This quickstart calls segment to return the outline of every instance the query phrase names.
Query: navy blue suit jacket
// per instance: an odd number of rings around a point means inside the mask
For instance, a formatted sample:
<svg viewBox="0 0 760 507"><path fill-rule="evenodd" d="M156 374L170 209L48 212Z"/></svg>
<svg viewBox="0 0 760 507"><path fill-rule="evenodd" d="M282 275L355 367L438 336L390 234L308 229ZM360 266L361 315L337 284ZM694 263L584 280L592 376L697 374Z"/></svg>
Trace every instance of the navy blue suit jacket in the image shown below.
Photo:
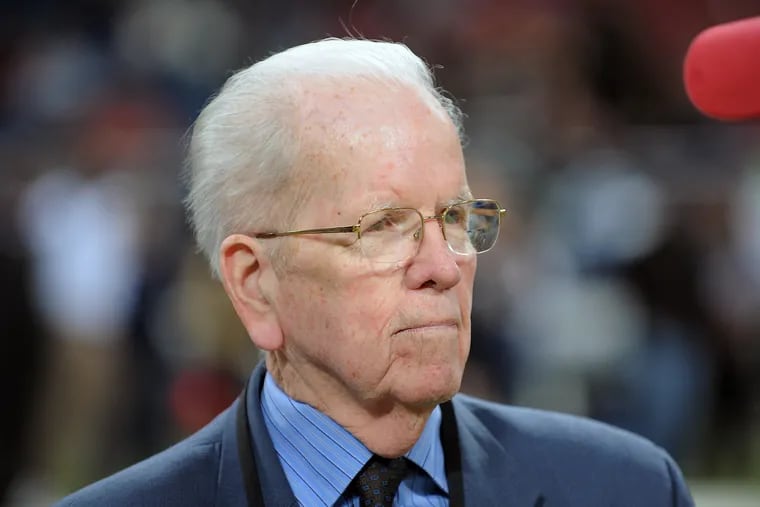
<svg viewBox="0 0 760 507"><path fill-rule="evenodd" d="M694 505L678 467L662 449L633 434L582 418L548 412L496 404L459 394L452 401L459 438L465 506L548 507L680 507ZM235 416L239 400L202 430L161 453L83 489L57 503L61 507L136 507L247 506L240 461L238 455ZM260 364L250 377L247 401L252 447L265 506L297 506L266 429L260 409L260 393L266 370Z"/></svg>

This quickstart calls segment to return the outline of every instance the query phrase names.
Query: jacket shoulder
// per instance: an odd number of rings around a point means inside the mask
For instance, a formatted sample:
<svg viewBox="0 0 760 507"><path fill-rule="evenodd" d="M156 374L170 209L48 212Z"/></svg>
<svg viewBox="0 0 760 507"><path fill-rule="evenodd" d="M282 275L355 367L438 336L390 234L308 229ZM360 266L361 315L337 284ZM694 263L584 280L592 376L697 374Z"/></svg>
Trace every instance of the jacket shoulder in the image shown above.
<svg viewBox="0 0 760 507"><path fill-rule="evenodd" d="M624 454L632 458L653 455L661 457L664 451L647 439L623 429L584 417L551 411L500 404L464 395L457 395L455 406L468 417L479 424L482 430L490 432L497 436L520 436L522 441L529 441L535 446L551 448L553 452L564 450L571 452L583 451L585 455L590 452Z"/></svg>
<svg viewBox="0 0 760 507"><path fill-rule="evenodd" d="M669 498L669 506L693 505L680 469L666 451L641 436L588 418L548 411L499 404L459 394L453 400L460 433L465 430L472 446L490 449L503 456L510 456L539 475L551 478L566 497L577 497L580 491L589 496L587 504L604 504L608 499L627 494L653 499L636 504L658 505L661 498Z"/></svg>
<svg viewBox="0 0 760 507"><path fill-rule="evenodd" d="M129 507L208 506L216 503L223 426L220 415L208 425L195 434L163 451L110 476L92 484L62 499L55 507L93 507L98 506Z"/></svg>

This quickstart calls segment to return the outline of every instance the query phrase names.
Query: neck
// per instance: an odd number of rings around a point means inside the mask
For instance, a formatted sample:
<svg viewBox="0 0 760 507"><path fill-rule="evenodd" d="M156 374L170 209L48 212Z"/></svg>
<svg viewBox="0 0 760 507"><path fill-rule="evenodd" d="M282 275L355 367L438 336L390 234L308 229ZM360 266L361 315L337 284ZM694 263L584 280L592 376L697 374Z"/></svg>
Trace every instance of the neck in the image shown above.
<svg viewBox="0 0 760 507"><path fill-rule="evenodd" d="M406 454L418 440L432 411L436 405L409 407L389 399L373 399L356 401L342 384L336 381L325 372L310 370L308 378L295 368L279 352L270 352L267 356L267 370L281 389L294 400L310 405L332 419L347 430L372 452L383 457L392 458Z"/></svg>

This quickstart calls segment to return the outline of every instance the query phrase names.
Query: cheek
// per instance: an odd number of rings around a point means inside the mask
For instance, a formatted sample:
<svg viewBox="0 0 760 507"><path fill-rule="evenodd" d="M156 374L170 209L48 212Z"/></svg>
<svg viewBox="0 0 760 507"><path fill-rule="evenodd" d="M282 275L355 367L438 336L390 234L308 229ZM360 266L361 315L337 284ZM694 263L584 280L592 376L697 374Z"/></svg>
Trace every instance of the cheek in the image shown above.
<svg viewBox="0 0 760 507"><path fill-rule="evenodd" d="M387 341L385 335L388 331L389 323L396 313L398 302L398 294L394 293L388 283L380 283L376 280L372 283L363 283L359 280L338 291L335 295L335 305L343 318L343 325L348 334L354 335L346 338L358 343L365 342L376 347Z"/></svg>
<svg viewBox="0 0 760 507"><path fill-rule="evenodd" d="M460 303L460 305L463 309L467 308L469 310L472 304L472 300L475 275L477 264L476 257L473 258L467 262L460 264L461 275L461 279L456 289ZM466 315L469 320L469 311L467 311Z"/></svg>
<svg viewBox="0 0 760 507"><path fill-rule="evenodd" d="M307 341L329 350L329 354L342 355L380 354L382 345L388 341L383 338L389 323L396 310L397 300L390 286L390 280L372 280L359 277L334 277L330 278L301 276L301 283L290 287L279 306L282 319L288 323L285 327L286 336L300 342ZM325 351L312 350L321 355Z"/></svg>
<svg viewBox="0 0 760 507"><path fill-rule="evenodd" d="M460 356L464 361L468 357L471 343L471 315L473 292L476 267L476 258L473 258L471 262L467 263L462 266L462 279L457 289L460 308L463 321L463 334L460 345Z"/></svg>
<svg viewBox="0 0 760 507"><path fill-rule="evenodd" d="M320 306L305 309L310 315L294 336L293 341L299 343L299 353L308 356L310 362L317 363L337 377L361 390L373 388L380 380L393 356L392 341L388 336L389 324L397 311L398 297L389 290L384 283L366 283L355 279L349 282L345 280L314 289L317 295L315 303ZM338 289L340 283L346 284Z"/></svg>

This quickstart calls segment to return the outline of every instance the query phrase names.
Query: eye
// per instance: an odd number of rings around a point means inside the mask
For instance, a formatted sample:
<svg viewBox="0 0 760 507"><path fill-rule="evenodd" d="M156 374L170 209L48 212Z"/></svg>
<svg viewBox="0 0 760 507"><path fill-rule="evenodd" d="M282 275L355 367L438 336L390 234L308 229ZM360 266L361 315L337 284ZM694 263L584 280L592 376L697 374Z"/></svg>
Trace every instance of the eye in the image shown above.
<svg viewBox="0 0 760 507"><path fill-rule="evenodd" d="M364 223L365 227L364 228L365 232L381 232L381 231L393 228L395 224L393 218L387 214L372 214L372 216L365 217Z"/></svg>
<svg viewBox="0 0 760 507"><path fill-rule="evenodd" d="M406 209L393 209L391 210L382 210L365 215L362 221L362 229L363 233L391 232L402 231L406 230L410 224L418 220L414 211Z"/></svg>
<svg viewBox="0 0 760 507"><path fill-rule="evenodd" d="M445 220L446 224L452 225L461 224L465 222L466 218L466 213L464 209L460 206L454 206L449 208L445 215Z"/></svg>

